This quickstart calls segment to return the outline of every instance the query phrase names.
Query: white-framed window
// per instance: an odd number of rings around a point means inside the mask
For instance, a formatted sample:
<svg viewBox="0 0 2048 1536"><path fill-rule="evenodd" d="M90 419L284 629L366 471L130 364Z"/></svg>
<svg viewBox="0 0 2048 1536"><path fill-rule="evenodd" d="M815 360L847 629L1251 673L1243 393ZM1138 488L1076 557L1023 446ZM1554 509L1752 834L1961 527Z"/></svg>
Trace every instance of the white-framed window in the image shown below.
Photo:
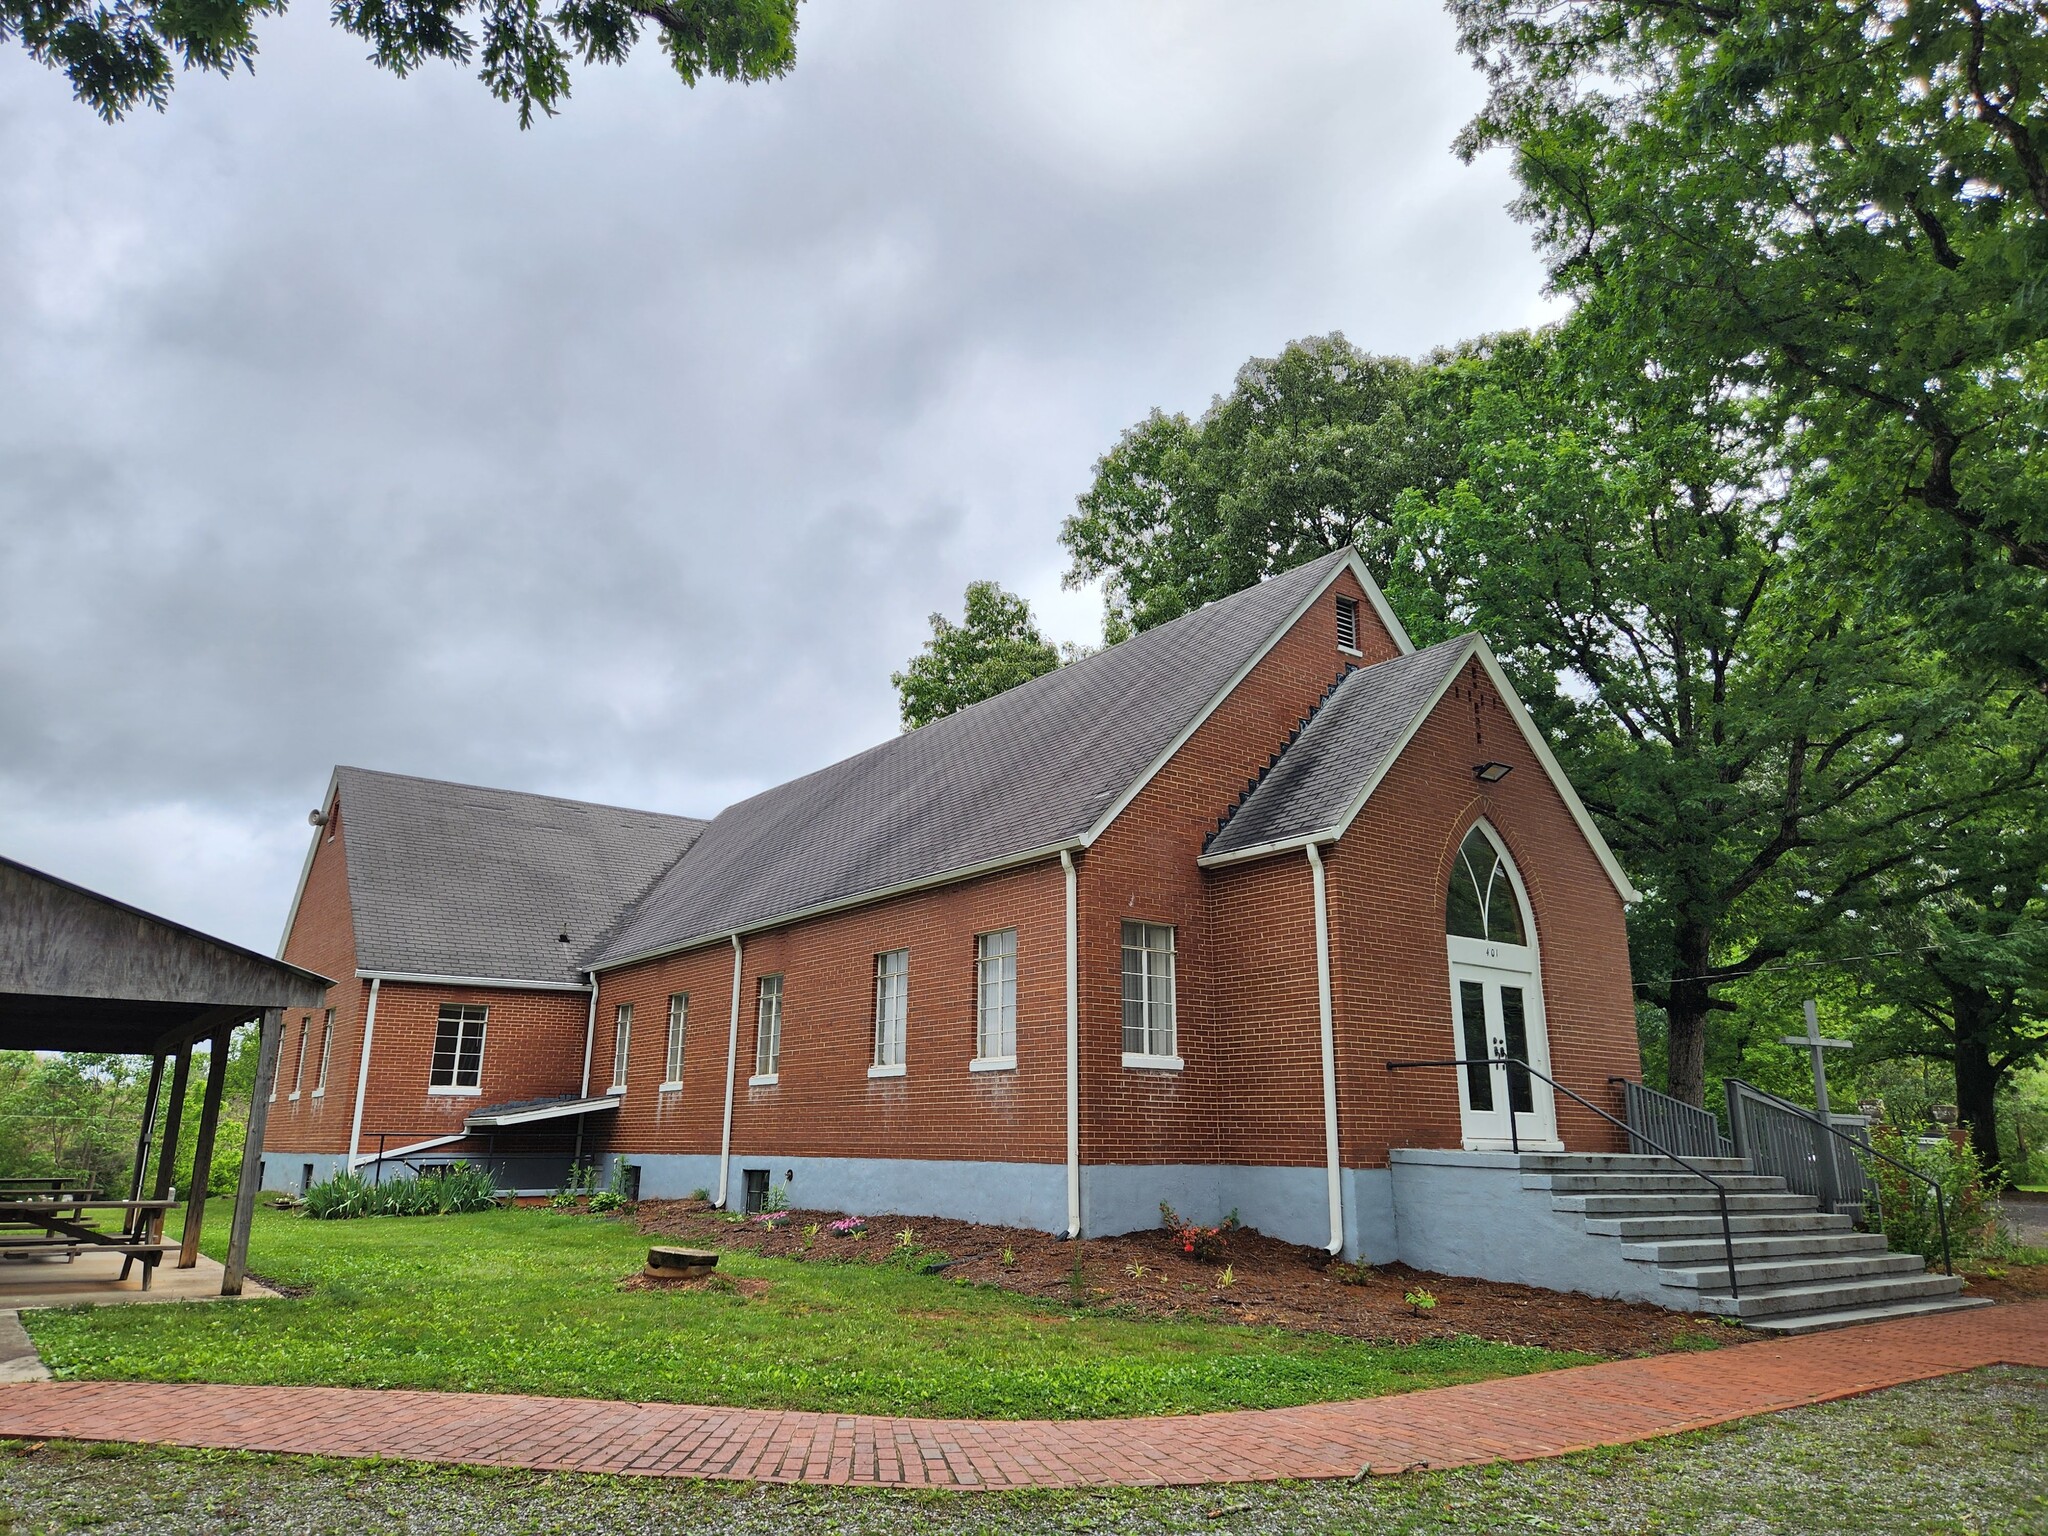
<svg viewBox="0 0 2048 1536"><path fill-rule="evenodd" d="M1014 1065L1016 1048L1016 977L1017 931L1013 928L977 935L977 1021L976 1066L984 1070Z"/></svg>
<svg viewBox="0 0 2048 1536"><path fill-rule="evenodd" d="M1123 1053L1125 1066L1177 1068L1182 1064L1176 1052L1174 928L1168 925L1129 921L1122 923Z"/></svg>
<svg viewBox="0 0 2048 1536"><path fill-rule="evenodd" d="M749 1083L757 1086L778 1081L783 999L783 975L761 976L758 985L756 1054L755 1072Z"/></svg>
<svg viewBox="0 0 2048 1536"><path fill-rule="evenodd" d="M869 1076L901 1076L906 1069L908 949L897 949L875 955L875 1012L874 1057Z"/></svg>
<svg viewBox="0 0 2048 1536"><path fill-rule="evenodd" d="M617 1005L615 1016L614 1056L612 1086L613 1092L623 1092L627 1088L630 1053L630 1040L633 1012L633 1007L630 1003Z"/></svg>
<svg viewBox="0 0 2048 1536"><path fill-rule="evenodd" d="M664 1089L681 1088L687 1020L688 995L679 993L670 995L668 1011L668 1029L666 1043Z"/></svg>
<svg viewBox="0 0 2048 1536"><path fill-rule="evenodd" d="M451 1094L475 1094L480 1092L480 1071L488 1011L484 1005L443 1004L439 1009L436 1038L430 1073L429 1092Z"/></svg>
<svg viewBox="0 0 2048 1536"><path fill-rule="evenodd" d="M300 1098L308 1043L311 1027L311 1016L307 1015L301 1020L295 1066L294 1085L289 1097L292 1101Z"/></svg>
<svg viewBox="0 0 2048 1536"><path fill-rule="evenodd" d="M319 1097L325 1094L330 1063L333 1038L335 1009L327 1008L324 1014L322 1044L318 1062L317 1075L313 1096Z"/></svg>
<svg viewBox="0 0 2048 1536"><path fill-rule="evenodd" d="M1335 598L1335 613L1337 641L1339 648L1355 654L1359 653L1358 618L1358 604L1356 599L1340 595Z"/></svg>

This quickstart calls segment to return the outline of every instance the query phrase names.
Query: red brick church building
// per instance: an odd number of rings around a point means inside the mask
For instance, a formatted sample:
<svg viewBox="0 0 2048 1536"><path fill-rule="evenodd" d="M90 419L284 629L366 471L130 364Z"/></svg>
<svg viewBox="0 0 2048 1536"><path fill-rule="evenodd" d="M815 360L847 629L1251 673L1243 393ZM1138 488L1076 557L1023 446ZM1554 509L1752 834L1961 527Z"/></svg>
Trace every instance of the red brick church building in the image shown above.
<svg viewBox="0 0 2048 1536"><path fill-rule="evenodd" d="M1411 1256L1446 1170L1497 1165L1512 1136L1523 1149L1617 1150L1617 1132L1537 1080L1488 1068L1389 1072L1389 1062L1512 1054L1599 1104L1640 1067L1622 911L1635 893L1480 636L1415 649L1354 552L1312 562L937 722L730 807L707 821L339 768L322 805L280 955L338 981L321 1008L290 1015L263 1169L271 1187L293 1187L341 1166L489 1156L508 1188L554 1188L572 1157L624 1162L644 1196L706 1191L738 1208L779 1185L802 1207L957 1216L1087 1236L1155 1225L1159 1202L1373 1260Z"/></svg>

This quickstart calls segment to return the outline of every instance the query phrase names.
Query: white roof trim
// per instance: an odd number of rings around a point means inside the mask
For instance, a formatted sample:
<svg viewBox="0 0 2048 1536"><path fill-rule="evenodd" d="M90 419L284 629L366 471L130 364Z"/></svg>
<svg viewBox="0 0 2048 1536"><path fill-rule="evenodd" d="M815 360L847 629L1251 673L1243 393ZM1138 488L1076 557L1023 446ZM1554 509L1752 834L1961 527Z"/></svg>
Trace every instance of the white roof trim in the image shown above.
<svg viewBox="0 0 2048 1536"><path fill-rule="evenodd" d="M468 1139L468 1131L441 1136L372 1154L361 1155L352 1159L351 1170L379 1163L402 1158L417 1152L428 1150Z"/></svg>
<svg viewBox="0 0 2048 1536"><path fill-rule="evenodd" d="M486 1111L471 1115L465 1121L465 1130L502 1128L570 1116L618 1109L623 1100L621 1095L609 1094L526 1107L499 1113Z"/></svg>
<svg viewBox="0 0 2048 1536"><path fill-rule="evenodd" d="M1452 666L1425 706L1417 710L1407 729L1375 773L1362 786L1336 824L1303 835L1217 855L1204 855L1196 861L1203 867L1213 868L1334 841L1345 835L1387 773L1402 756L1422 726L1463 671L1466 661L1476 658L1507 706L1521 733L1625 904L1644 899L1623 870L1483 636L1468 636L1468 653Z"/></svg>
<svg viewBox="0 0 2048 1536"><path fill-rule="evenodd" d="M1250 659L1240 668L1144 773L1117 798L1082 839L1081 846L1086 848L1096 842L1233 692L1322 597L1342 572L1349 569L1360 583L1374 611L1403 655L1412 654L1416 648L1354 548L1272 633Z"/></svg>
<svg viewBox="0 0 2048 1536"><path fill-rule="evenodd" d="M358 979L391 982L524 990L534 990L588 993L592 987L587 983L550 981L425 973L400 973L363 969L358 969L355 974Z"/></svg>
<svg viewBox="0 0 2048 1536"><path fill-rule="evenodd" d="M292 934L317 852L322 839L323 827L315 826L313 831L275 957L282 960ZM331 771L324 797L320 803L321 811L331 814L338 791L338 768Z"/></svg>
<svg viewBox="0 0 2048 1536"><path fill-rule="evenodd" d="M1074 838L1019 854L1010 855L907 882L827 902L762 921L756 925L734 929L725 928L603 962L601 966L590 966L588 973L594 977L602 970L614 970L660 957L773 930L803 920L927 889L1054 858L1062 852L1086 847L1083 839Z"/></svg>

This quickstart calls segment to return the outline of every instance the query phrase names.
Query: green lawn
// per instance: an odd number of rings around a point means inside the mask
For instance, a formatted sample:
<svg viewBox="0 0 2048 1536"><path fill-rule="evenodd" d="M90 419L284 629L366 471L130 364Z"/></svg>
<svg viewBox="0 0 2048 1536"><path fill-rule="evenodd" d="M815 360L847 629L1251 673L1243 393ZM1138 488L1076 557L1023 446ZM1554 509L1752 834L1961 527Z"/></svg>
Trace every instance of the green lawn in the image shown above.
<svg viewBox="0 0 2048 1536"><path fill-rule="evenodd" d="M1168 1323L1053 1306L893 1265L838 1265L724 1255L720 1273L768 1284L756 1293L619 1291L617 1281L639 1269L648 1240L624 1222L526 1208L469 1215L324 1222L260 1211L251 1251L256 1273L301 1295L263 1302L164 1304L35 1312L24 1319L47 1364L60 1377L429 1388L945 1416L1094 1417L1285 1405L1375 1395L1581 1363L1583 1356L1469 1340L1400 1347L1202 1322Z"/></svg>

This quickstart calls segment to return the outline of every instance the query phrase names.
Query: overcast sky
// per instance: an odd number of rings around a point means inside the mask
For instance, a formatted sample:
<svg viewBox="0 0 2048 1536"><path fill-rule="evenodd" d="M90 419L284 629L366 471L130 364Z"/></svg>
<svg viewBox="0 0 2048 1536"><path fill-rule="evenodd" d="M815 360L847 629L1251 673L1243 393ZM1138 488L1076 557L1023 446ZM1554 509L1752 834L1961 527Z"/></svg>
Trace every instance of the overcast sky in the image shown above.
<svg viewBox="0 0 2048 1536"><path fill-rule="evenodd" d="M167 113L104 126L15 45L0 46L0 852L268 952L275 947L309 834L305 819L337 762L697 814L876 742L897 728L891 673L976 576L1025 592L1057 639L1099 639L1099 595L1063 592L1057 531L1098 456L1153 406L1199 412L1247 357L1335 328L1371 351L1410 353L1548 313L1503 162L1461 166L1447 146L1480 94L1441 14L1425 4L862 3L805 6L794 75L770 85L682 87L649 47L625 70L582 71L563 115L530 131L453 66L401 81L371 67L316 3L263 23L256 76L184 78Z"/></svg>

